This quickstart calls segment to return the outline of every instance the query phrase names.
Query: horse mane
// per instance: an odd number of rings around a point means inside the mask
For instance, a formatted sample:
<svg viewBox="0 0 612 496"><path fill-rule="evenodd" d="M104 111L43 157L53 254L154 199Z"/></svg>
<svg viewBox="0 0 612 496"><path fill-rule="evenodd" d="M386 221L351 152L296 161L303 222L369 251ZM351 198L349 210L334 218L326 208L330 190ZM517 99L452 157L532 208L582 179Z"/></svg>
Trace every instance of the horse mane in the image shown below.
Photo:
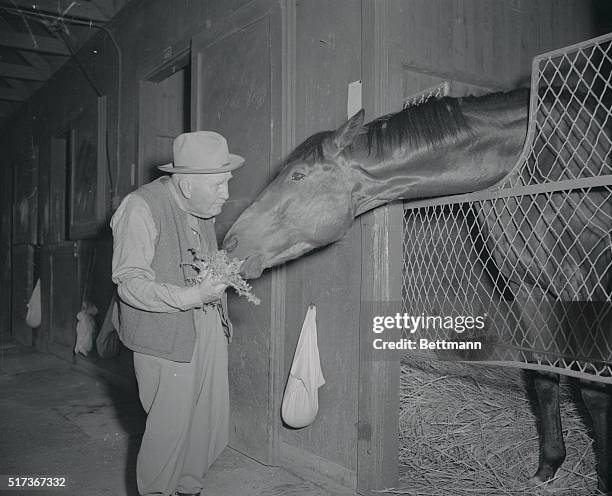
<svg viewBox="0 0 612 496"><path fill-rule="evenodd" d="M441 144L451 142L458 138L460 134L469 132L469 128L461 111L458 99L454 98L444 98L437 100L432 99L418 105L409 107L399 112L382 116L364 125L353 144L348 147L349 153L356 147L360 137L365 135L367 142L368 154L372 154L373 148L377 156L383 156L403 145L408 144L414 148L426 146L432 148ZM291 152L284 163L290 163L295 160L314 161L320 161L324 160L323 141L334 131L323 131L309 137Z"/></svg>
<svg viewBox="0 0 612 496"><path fill-rule="evenodd" d="M520 89L507 92L500 92L480 96L431 98L420 104L409 106L399 112L385 115L374 120L364 126L364 131L367 141L368 154L375 152L377 156L384 156L400 147L407 145L414 149L430 149L440 146L453 144L471 133L471 129L462 111L464 105L480 104L487 107L505 106L519 102L528 101L528 89Z"/></svg>
<svg viewBox="0 0 612 496"><path fill-rule="evenodd" d="M379 157L389 155L400 147L409 146L413 149L430 149L455 143L472 133L461 108L467 105L481 105L490 109L498 107L504 108L509 105L513 106L519 103L528 103L529 89L523 88L514 91L493 93L479 96L431 98L420 104L409 106L398 112L382 116L365 124L353 143L347 149L349 153L355 152L357 148L361 148L360 138L366 140L368 156L374 154ZM324 161L323 143L334 131L322 131L312 135L294 149L284 161L284 165L297 160L312 161Z"/></svg>
<svg viewBox="0 0 612 496"><path fill-rule="evenodd" d="M284 163L287 164L297 160L308 161L316 161L320 162L324 160L323 143L326 137L332 134L332 131L323 131L314 134L308 138L294 149L287 158Z"/></svg>
<svg viewBox="0 0 612 496"><path fill-rule="evenodd" d="M445 97L440 99L430 99L420 104L408 107L399 112L382 116L366 124L364 128L367 144L368 154L372 155L373 151L377 156L385 156L399 148L407 145L414 149L430 149L442 145L454 143L461 137L469 133L470 129L461 110L459 99Z"/></svg>

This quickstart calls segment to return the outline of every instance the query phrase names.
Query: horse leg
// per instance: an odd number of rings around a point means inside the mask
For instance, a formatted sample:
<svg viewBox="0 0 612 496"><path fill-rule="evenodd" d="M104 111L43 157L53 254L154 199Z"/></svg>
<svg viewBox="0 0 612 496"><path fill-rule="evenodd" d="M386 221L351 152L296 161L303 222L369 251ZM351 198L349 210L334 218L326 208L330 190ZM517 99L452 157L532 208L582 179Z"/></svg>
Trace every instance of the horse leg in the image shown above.
<svg viewBox="0 0 612 496"><path fill-rule="evenodd" d="M559 395L559 374L537 372L532 375L539 408L540 422L540 446L539 465L536 474L529 480L529 484L534 486L544 483L552 478L565 459L566 453L563 437L560 414Z"/></svg>
<svg viewBox="0 0 612 496"><path fill-rule="evenodd" d="M604 385L595 383L591 381L581 381L581 389L582 397L591 417L595 436L595 450L597 457L598 489L605 494L612 490L612 468L610 465L612 462L610 450L611 446L612 425L610 425L610 418L609 414L610 406L612 402L610 392Z"/></svg>

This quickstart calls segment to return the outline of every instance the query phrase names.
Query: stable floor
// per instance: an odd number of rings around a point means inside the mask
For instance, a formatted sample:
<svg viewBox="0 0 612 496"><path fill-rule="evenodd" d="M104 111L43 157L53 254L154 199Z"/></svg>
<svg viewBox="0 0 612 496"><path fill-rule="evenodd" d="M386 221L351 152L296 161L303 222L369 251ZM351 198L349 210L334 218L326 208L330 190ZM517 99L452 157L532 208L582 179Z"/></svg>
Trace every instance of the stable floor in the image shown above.
<svg viewBox="0 0 612 496"><path fill-rule="evenodd" d="M59 491L39 490L4 491L0 487L0 494L21 495L138 496L135 480L135 461L145 420L145 415L134 393L113 384L91 372L85 373L72 364L50 355L32 352L6 343L0 350L0 474L25 476L42 475L66 478L67 488ZM281 468L265 466L228 448L215 463L207 476L203 495L210 496L345 496L352 494L321 481L308 481Z"/></svg>

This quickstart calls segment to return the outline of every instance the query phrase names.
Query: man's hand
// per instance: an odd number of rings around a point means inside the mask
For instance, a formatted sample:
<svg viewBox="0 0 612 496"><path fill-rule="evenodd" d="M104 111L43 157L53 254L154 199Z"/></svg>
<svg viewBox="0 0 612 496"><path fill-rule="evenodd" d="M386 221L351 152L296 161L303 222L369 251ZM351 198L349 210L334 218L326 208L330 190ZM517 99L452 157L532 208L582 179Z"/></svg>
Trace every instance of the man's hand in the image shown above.
<svg viewBox="0 0 612 496"><path fill-rule="evenodd" d="M206 274L198 285L201 301L204 303L209 303L214 302L220 299L225 291L227 287L227 285L214 278L210 274Z"/></svg>

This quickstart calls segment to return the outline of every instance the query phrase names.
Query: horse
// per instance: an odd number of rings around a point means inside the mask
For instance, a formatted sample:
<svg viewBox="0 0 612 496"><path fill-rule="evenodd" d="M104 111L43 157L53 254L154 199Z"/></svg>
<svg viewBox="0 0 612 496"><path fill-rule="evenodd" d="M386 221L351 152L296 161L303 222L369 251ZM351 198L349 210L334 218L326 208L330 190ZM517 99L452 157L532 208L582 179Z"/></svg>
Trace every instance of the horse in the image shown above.
<svg viewBox="0 0 612 496"><path fill-rule="evenodd" d="M263 270L289 261L342 238L358 215L396 200L409 200L475 192L498 184L511 173L524 146L528 126L529 90L520 89L477 97L431 99L364 124L363 109L335 130L316 133L297 146L288 156L275 178L233 224L223 240L223 249L243 261L242 272L246 278L258 278ZM481 207L474 218L488 233L488 248L505 287L522 311L518 319L526 334L540 333L541 339L554 344L555 300L585 299L610 302L612 291L612 251L610 244L612 201L607 189L590 191L590 201L579 201L574 193L549 195L554 199L539 209L527 209L511 215L512 209L501 209L494 217ZM609 167L609 116L604 112L583 112L570 97L547 102L540 125L549 128L551 138L535 145L541 163L575 172L587 158L581 150L582 136L589 136L603 158L598 167ZM538 469L528 483L538 485L552 479L566 456L559 409L559 374L535 371L532 376L540 414L540 453ZM610 471L610 391L599 383L582 380L582 396L593 422L598 461L598 487L603 493L612 490L612 475ZM571 133L576 146L567 148L554 131L585 121L581 136ZM525 235L523 224L516 214L531 221L532 235ZM589 229L573 231L571 223L588 222ZM585 256L593 262L586 271L581 265ZM571 242L572 232L580 232L580 243ZM608 352L612 349L608 333L604 332ZM602 121L593 132L590 119ZM573 214L568 226L559 222ZM600 358L609 365L612 361L610 355ZM518 205L523 199L509 200ZM488 208L497 209L495 201Z"/></svg>

